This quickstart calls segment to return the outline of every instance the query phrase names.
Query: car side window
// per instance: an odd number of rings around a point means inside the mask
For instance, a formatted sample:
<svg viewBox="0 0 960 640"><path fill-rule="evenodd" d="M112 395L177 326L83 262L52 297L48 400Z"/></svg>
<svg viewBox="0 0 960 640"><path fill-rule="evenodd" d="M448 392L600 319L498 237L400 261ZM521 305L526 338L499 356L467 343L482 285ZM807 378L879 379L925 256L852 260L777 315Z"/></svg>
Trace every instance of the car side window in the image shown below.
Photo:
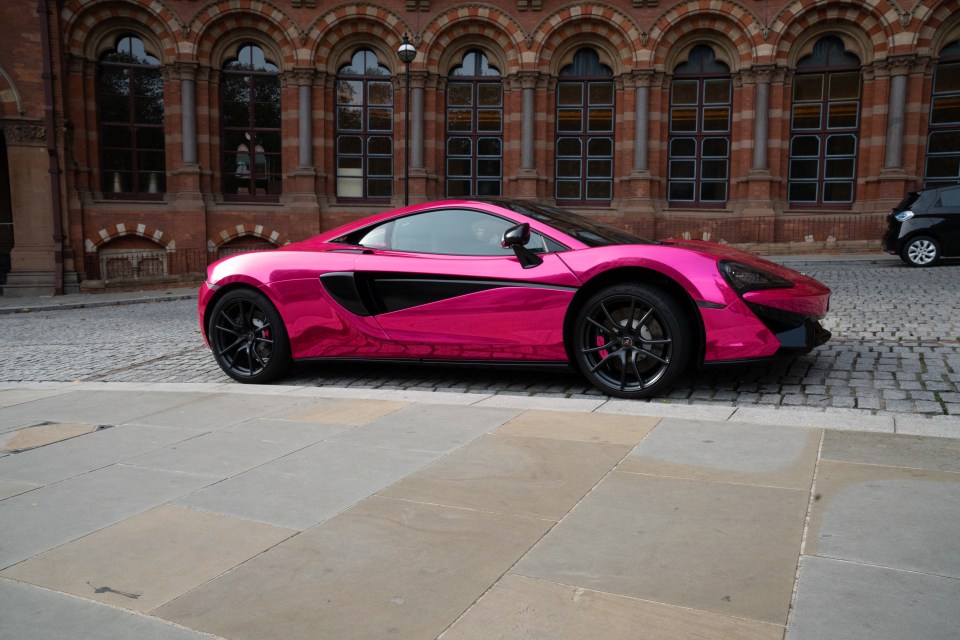
<svg viewBox="0 0 960 640"><path fill-rule="evenodd" d="M960 188L951 188L949 189L942 189L940 193L940 206L953 209L960 209Z"/></svg>
<svg viewBox="0 0 960 640"><path fill-rule="evenodd" d="M358 242L360 246L408 252L451 255L488 256L503 256L512 255L512 250L502 247L501 243L504 231L514 225L512 221L482 212L462 209L445 209L426 212L392 220L368 230ZM536 252L545 252L548 247L546 239L539 234L531 233L531 239L526 246Z"/></svg>

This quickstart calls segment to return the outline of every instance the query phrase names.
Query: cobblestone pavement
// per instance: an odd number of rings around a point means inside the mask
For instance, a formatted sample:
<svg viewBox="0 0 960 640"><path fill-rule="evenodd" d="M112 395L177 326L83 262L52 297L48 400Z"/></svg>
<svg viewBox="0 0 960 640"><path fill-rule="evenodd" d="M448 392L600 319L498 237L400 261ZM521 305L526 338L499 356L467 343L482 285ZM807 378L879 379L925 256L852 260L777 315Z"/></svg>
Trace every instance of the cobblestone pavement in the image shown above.
<svg viewBox="0 0 960 640"><path fill-rule="evenodd" d="M803 357L756 366L729 366L701 371L687 384L652 402L770 407L846 408L877 414L960 415L960 265L928 269L910 269L894 261L866 261L790 263L832 287L834 294L825 327L834 333L832 341ZM194 300L171 300L140 304L0 315L5 356L0 362L0 381L228 382L203 344L196 324ZM522 370L492 370L376 364L299 364L278 384L492 393L549 397L592 397L599 394L575 373Z"/></svg>

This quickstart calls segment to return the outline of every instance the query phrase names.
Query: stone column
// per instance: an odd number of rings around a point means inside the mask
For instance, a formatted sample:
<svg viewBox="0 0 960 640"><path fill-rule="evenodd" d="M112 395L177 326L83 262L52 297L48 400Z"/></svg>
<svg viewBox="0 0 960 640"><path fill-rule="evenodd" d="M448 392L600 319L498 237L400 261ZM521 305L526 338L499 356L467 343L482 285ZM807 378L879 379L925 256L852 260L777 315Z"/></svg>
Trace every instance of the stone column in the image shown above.
<svg viewBox="0 0 960 640"><path fill-rule="evenodd" d="M770 87L771 68L759 68L754 70L755 88L754 121L754 144L751 171L760 172L768 170L769 122Z"/></svg>
<svg viewBox="0 0 960 640"><path fill-rule="evenodd" d="M889 63L890 85L885 146L884 170L903 170L903 163L904 123L906 107L906 97L908 74L912 59L894 59Z"/></svg>
<svg viewBox="0 0 960 640"><path fill-rule="evenodd" d="M652 73L640 73L635 76L636 90L635 124L634 145L634 154L633 173L638 174L649 174L649 106L650 86L652 78Z"/></svg>
<svg viewBox="0 0 960 640"><path fill-rule="evenodd" d="M294 70L294 79L298 88L298 146L299 150L298 161L298 171L309 170L313 168L312 98L313 68L299 68Z"/></svg>
<svg viewBox="0 0 960 640"><path fill-rule="evenodd" d="M521 161L520 168L522 172L535 172L535 95L537 79L536 74L528 73L522 73L520 79L522 92L521 133Z"/></svg>
<svg viewBox="0 0 960 640"><path fill-rule="evenodd" d="M197 135L196 81L197 65L193 63L176 63L175 67L180 79L181 91L181 117L182 139L182 161L184 165L194 165L198 163L197 144Z"/></svg>
<svg viewBox="0 0 960 640"><path fill-rule="evenodd" d="M412 72L410 81L411 99L410 142L411 146L410 153L411 170L423 172L424 168L424 94L427 77L426 72Z"/></svg>

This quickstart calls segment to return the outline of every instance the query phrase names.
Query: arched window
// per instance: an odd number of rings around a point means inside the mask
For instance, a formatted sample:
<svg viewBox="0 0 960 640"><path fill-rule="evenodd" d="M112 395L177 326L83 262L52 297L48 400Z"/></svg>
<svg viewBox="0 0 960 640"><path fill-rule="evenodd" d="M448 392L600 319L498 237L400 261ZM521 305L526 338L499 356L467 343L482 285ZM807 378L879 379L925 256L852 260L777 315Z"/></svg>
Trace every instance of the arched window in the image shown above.
<svg viewBox="0 0 960 640"><path fill-rule="evenodd" d="M281 192L281 116L279 68L267 59L262 48L251 42L239 47L235 58L230 59L224 64L221 75L221 92L223 184L224 197L229 200L259 200L276 201Z"/></svg>
<svg viewBox="0 0 960 640"><path fill-rule="evenodd" d="M941 51L934 76L932 91L925 175L925 187L932 187L960 183L960 41L954 41Z"/></svg>
<svg viewBox="0 0 960 640"><path fill-rule="evenodd" d="M861 90L860 61L855 55L845 52L841 39L830 36L817 42L812 53L798 62L793 84L789 162L788 199L794 205L849 205L854 200Z"/></svg>
<svg viewBox="0 0 960 640"><path fill-rule="evenodd" d="M614 87L611 68L601 63L598 55L593 49L581 49L575 55L572 63L560 70L557 88L555 163L556 199L565 204L609 203L612 198L613 172L613 153Z"/></svg>
<svg viewBox="0 0 960 640"><path fill-rule="evenodd" d="M114 48L101 56L98 66L98 110L102 174L101 186L105 196L115 198L129 198L160 199L165 189L164 120L163 80L158 57L146 50L144 42L134 35L127 34L118 38Z"/></svg>
<svg viewBox="0 0 960 640"><path fill-rule="evenodd" d="M393 89L389 69L380 63L373 50L361 49L354 53L351 63L339 68L336 84L337 184L337 197L344 199L387 199L393 195Z"/></svg>
<svg viewBox="0 0 960 640"><path fill-rule="evenodd" d="M503 93L499 69L490 65L486 55L476 49L465 54L461 64L452 69L447 87L446 192L448 197L489 196L501 196L503 131Z"/></svg>
<svg viewBox="0 0 960 640"><path fill-rule="evenodd" d="M687 206L722 206L728 197L732 92L729 67L716 59L714 51L706 45L697 45L691 51L687 60L676 67L671 85L668 200L672 203Z"/></svg>

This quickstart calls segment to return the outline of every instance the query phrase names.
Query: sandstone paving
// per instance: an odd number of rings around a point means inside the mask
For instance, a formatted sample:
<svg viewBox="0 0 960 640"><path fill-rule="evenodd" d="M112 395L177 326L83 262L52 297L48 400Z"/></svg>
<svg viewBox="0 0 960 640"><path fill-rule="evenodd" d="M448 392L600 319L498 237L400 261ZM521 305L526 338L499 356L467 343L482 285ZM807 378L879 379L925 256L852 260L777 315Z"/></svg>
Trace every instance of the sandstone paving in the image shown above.
<svg viewBox="0 0 960 640"><path fill-rule="evenodd" d="M94 431L97 427L91 424L54 423L26 428L0 435L0 452L6 453L11 452L20 452L68 439Z"/></svg>
<svg viewBox="0 0 960 640"><path fill-rule="evenodd" d="M623 444L633 446L645 437L659 423L659 418L648 415L629 417L572 411L530 409L490 432L496 434L529 437L536 437L598 443Z"/></svg>

